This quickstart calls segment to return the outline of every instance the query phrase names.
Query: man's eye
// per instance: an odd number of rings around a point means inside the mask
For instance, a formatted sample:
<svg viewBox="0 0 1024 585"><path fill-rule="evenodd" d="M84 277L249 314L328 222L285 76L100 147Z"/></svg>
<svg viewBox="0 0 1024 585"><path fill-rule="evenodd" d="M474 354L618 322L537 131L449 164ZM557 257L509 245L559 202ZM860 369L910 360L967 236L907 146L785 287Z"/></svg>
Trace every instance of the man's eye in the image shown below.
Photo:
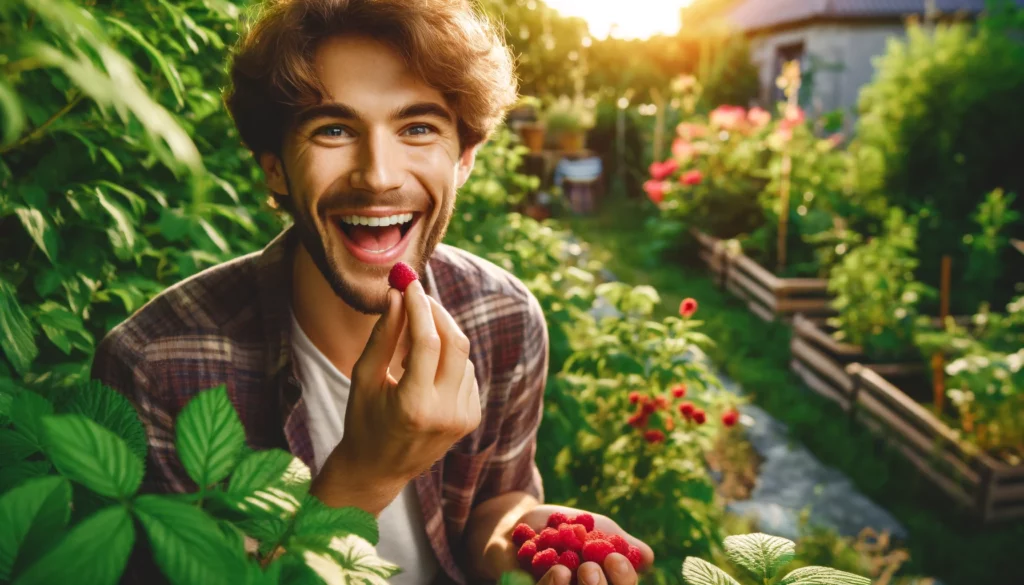
<svg viewBox="0 0 1024 585"><path fill-rule="evenodd" d="M428 135L436 131L431 126L424 124L419 124L409 127L405 132L406 134L412 136L423 136Z"/></svg>
<svg viewBox="0 0 1024 585"><path fill-rule="evenodd" d="M344 137L350 134L345 127L338 125L328 125L317 129L314 134L318 136L332 137Z"/></svg>

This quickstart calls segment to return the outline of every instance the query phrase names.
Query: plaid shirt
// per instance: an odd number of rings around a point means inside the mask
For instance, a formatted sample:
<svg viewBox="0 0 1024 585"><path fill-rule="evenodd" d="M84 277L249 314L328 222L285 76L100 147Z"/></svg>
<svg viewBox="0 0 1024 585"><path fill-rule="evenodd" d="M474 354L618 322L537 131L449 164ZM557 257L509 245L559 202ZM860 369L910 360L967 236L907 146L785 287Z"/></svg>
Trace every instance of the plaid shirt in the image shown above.
<svg viewBox="0 0 1024 585"><path fill-rule="evenodd" d="M305 407L290 348L291 257L298 238L288 229L263 250L211 268L170 287L113 330L98 345L92 376L125 394L134 402L148 434L149 452L145 490L164 492L195 490L175 451L174 420L186 403L200 391L223 384L245 428L248 445L254 449L284 448L300 458L316 473ZM503 492L525 491L542 500L542 483L534 461L547 367L548 334L540 306L523 284L507 272L462 250L441 244L430 259L423 282L429 294L441 302L470 340L483 411L481 424L415 481L429 539L442 569L439 581L467 583L463 542L467 520L475 506Z"/></svg>

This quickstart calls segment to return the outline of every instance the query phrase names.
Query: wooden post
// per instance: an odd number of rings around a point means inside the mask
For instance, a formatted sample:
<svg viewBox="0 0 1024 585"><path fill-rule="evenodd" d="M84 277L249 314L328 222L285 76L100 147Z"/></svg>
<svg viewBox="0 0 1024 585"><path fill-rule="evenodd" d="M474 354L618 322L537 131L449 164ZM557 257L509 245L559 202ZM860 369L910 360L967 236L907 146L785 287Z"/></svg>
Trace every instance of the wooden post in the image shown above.
<svg viewBox="0 0 1024 585"><path fill-rule="evenodd" d="M944 358L940 350L932 356L933 384L933 402L936 415L941 415L944 407L945 397ZM951 267L951 256L943 255L941 263L940 292L940 307L939 316L940 322L945 328L945 321L949 314Z"/></svg>

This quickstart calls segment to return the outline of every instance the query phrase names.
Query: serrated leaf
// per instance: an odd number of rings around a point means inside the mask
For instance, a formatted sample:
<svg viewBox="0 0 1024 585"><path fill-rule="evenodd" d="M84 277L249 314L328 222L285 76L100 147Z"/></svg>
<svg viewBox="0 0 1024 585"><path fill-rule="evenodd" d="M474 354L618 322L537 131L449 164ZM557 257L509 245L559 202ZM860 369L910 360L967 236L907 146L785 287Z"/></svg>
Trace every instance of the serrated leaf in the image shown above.
<svg viewBox="0 0 1024 585"><path fill-rule="evenodd" d="M60 415L43 418L45 451L55 466L62 474L101 495L118 499L127 499L136 493L143 477L143 463L117 435L96 423L80 415Z"/></svg>
<svg viewBox="0 0 1024 585"><path fill-rule="evenodd" d="M54 476L32 480L4 494L0 499L0 581L9 581L16 563L27 551L43 548L49 538L60 536L60 531L66 526L70 513L70 484L63 478Z"/></svg>
<svg viewBox="0 0 1024 585"><path fill-rule="evenodd" d="M0 493L6 492L20 485L30 479L46 475L51 471L52 467L50 463L46 461L22 461L11 465L0 465Z"/></svg>
<svg viewBox="0 0 1024 585"><path fill-rule="evenodd" d="M156 563L173 585L188 585L199 583L213 585L234 583L234 578L242 569L242 558L232 550L216 522L199 508L161 496L153 495L142 495L135 500L133 510L147 533Z"/></svg>
<svg viewBox="0 0 1024 585"><path fill-rule="evenodd" d="M358 536L374 547L379 541L378 525L374 516L359 508L353 507L333 508L326 505L314 496L306 495L293 527L293 535L308 543L314 542L321 546L328 546L333 538L350 534Z"/></svg>
<svg viewBox="0 0 1024 585"><path fill-rule="evenodd" d="M132 403L122 394L106 386L102 382L91 380L80 387L74 394L66 409L68 413L82 415L97 423L114 433L124 441L132 452L141 460L145 462L147 455L147 440L145 430Z"/></svg>
<svg viewBox="0 0 1024 585"><path fill-rule="evenodd" d="M682 570L682 574L685 582L689 585L740 585L735 579L717 567L696 557L688 557L684 562Z"/></svg>
<svg viewBox="0 0 1024 585"><path fill-rule="evenodd" d="M268 555L275 544L281 542L291 524L280 518L269 516L263 516L258 518L243 521L238 523L239 528L247 535L255 539L259 544L259 551L263 556Z"/></svg>
<svg viewBox="0 0 1024 585"><path fill-rule="evenodd" d="M311 479L310 470L300 459L282 450L265 450L247 455L233 472L229 484L227 493L238 500L242 511L249 511L256 508L278 516L290 516L295 514L308 490Z"/></svg>
<svg viewBox="0 0 1024 585"><path fill-rule="evenodd" d="M24 207L20 207L15 210L25 230L51 263L55 263L57 259L58 243L58 233L39 209Z"/></svg>
<svg viewBox="0 0 1024 585"><path fill-rule="evenodd" d="M872 585L869 578L826 567L810 566L797 569L791 572L780 581L777 585Z"/></svg>
<svg viewBox="0 0 1024 585"><path fill-rule="evenodd" d="M339 563L347 578L345 582L358 582L362 580L372 583L381 583L386 584L387 580L400 572L400 568L378 556L375 547L368 541L355 534L350 534L345 536L332 538L329 546L334 557Z"/></svg>
<svg viewBox="0 0 1024 585"><path fill-rule="evenodd" d="M190 476L201 488L223 480L237 465L241 450L245 443L244 429L228 397L224 385L200 393L183 408L176 422L176 445L183 465Z"/></svg>
<svg viewBox="0 0 1024 585"><path fill-rule="evenodd" d="M787 539L761 533L730 536L724 540L725 551L730 561L747 569L760 578L772 579L778 570L793 559L795 555L795 544Z"/></svg>
<svg viewBox="0 0 1024 585"><path fill-rule="evenodd" d="M6 468L11 465L18 463L22 461L29 456L39 451L39 447L23 433L12 429L6 429L0 428L0 467Z"/></svg>
<svg viewBox="0 0 1024 585"><path fill-rule="evenodd" d="M34 338L35 333L29 320L18 302L15 286L0 278L0 347L18 373L24 374L38 354L38 350Z"/></svg>
<svg viewBox="0 0 1024 585"><path fill-rule="evenodd" d="M15 396L11 405L10 418L15 427L30 441L38 447L42 447L42 417L53 414L53 406L46 398L32 391L24 391Z"/></svg>
<svg viewBox="0 0 1024 585"><path fill-rule="evenodd" d="M116 506L98 512L73 528L55 548L43 556L15 581L15 585L46 585L56 583L88 583L92 585L113 585L118 582L123 572L135 541L135 531L130 515L124 507Z"/></svg>
<svg viewBox="0 0 1024 585"><path fill-rule="evenodd" d="M245 536L243 532L231 522L224 520L218 520L217 525L228 547L241 555L245 555Z"/></svg>

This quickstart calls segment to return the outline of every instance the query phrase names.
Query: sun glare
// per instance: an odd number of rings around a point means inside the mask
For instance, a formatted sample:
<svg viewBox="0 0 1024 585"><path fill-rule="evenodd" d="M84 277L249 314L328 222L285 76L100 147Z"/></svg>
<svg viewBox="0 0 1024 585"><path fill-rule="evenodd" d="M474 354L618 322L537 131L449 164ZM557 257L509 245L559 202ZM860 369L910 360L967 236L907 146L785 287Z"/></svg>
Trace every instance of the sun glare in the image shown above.
<svg viewBox="0 0 1024 585"><path fill-rule="evenodd" d="M617 38L647 38L656 34L675 34L680 28L680 10L693 0L628 0L624 2L617 0L546 0L547 4L565 16L577 16L586 20L592 35L597 38L605 38L611 34Z"/></svg>

